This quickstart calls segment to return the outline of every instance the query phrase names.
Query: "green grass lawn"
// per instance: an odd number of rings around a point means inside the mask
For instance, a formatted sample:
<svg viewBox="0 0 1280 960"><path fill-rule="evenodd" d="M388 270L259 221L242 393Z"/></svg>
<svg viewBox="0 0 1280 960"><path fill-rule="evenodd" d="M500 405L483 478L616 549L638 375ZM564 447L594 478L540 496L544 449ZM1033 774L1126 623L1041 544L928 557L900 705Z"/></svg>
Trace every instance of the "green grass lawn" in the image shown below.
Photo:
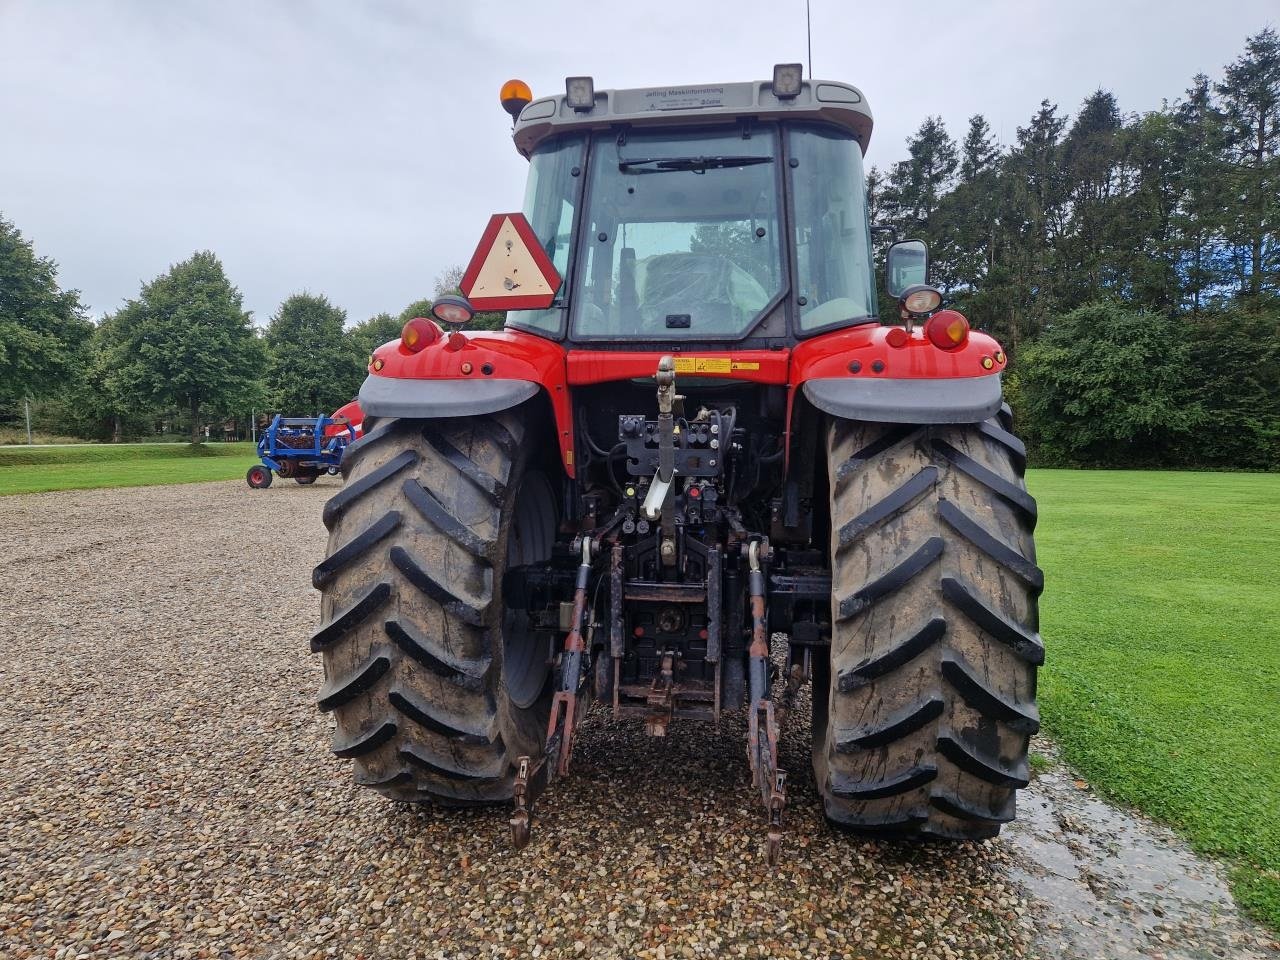
<svg viewBox="0 0 1280 960"><path fill-rule="evenodd" d="M1237 900L1252 914L1280 928L1280 475L1039 470L1029 474L1029 486L1041 504L1037 546L1047 585L1041 601L1041 630L1048 652L1039 692L1046 729L1062 746L1065 758L1104 795L1135 806L1176 827L1199 851L1227 859Z"/></svg>
<svg viewBox="0 0 1280 960"><path fill-rule="evenodd" d="M257 458L254 443L206 443L197 447L186 444L83 445L38 447L0 447L0 495L73 489L183 483L230 479L242 476Z"/></svg>

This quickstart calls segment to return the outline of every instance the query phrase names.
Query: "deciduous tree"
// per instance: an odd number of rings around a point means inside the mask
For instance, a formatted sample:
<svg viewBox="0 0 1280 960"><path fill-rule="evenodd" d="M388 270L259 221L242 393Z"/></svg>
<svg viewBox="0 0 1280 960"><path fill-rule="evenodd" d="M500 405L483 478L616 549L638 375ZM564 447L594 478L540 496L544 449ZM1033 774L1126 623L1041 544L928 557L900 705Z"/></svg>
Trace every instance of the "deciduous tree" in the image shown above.
<svg viewBox="0 0 1280 960"><path fill-rule="evenodd" d="M12 223L0 218L0 406L13 406L25 396L34 398L48 395L79 375L86 352L85 348L93 327L84 314L77 291L61 289L58 284L57 269L53 261L36 255L32 246Z"/></svg>
<svg viewBox="0 0 1280 960"><path fill-rule="evenodd" d="M180 407L189 417L192 444L203 440L201 412L206 405L225 409L248 403L260 385L265 363L265 351L252 326L250 315L243 310L241 293L227 279L222 264L212 252L201 251L144 285L137 300L130 301L115 314L116 338L109 362L115 367L111 382L125 395L143 402L158 401Z"/></svg>
<svg viewBox="0 0 1280 960"><path fill-rule="evenodd" d="M365 374L365 366L358 342L345 329L346 313L323 296L304 292L292 296L285 300L270 321L265 337L270 356L268 382L270 401L282 413L311 416L331 412L354 397Z"/></svg>

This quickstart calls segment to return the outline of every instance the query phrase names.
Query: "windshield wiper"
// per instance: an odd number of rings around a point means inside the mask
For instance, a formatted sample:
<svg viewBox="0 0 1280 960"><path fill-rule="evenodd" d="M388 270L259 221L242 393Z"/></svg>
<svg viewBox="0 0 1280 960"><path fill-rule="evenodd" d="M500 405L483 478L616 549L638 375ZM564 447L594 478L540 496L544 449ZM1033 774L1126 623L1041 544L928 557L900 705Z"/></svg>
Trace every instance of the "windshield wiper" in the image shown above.
<svg viewBox="0 0 1280 960"><path fill-rule="evenodd" d="M623 172L646 173L656 173L672 171L690 171L701 174L708 169L715 169L753 165L774 162L771 156L753 156L719 156L673 157L667 158L657 157L619 160L619 170Z"/></svg>

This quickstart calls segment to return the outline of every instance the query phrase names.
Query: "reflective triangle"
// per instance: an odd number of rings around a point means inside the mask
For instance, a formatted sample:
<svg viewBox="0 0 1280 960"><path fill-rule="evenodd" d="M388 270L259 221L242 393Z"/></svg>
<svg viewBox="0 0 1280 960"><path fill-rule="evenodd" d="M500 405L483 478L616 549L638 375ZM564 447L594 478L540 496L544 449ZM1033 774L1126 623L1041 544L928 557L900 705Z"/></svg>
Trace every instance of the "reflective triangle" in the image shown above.
<svg viewBox="0 0 1280 960"><path fill-rule="evenodd" d="M550 305L562 281L523 215L519 213L493 215L460 283L463 292L477 310L498 309L540 309Z"/></svg>

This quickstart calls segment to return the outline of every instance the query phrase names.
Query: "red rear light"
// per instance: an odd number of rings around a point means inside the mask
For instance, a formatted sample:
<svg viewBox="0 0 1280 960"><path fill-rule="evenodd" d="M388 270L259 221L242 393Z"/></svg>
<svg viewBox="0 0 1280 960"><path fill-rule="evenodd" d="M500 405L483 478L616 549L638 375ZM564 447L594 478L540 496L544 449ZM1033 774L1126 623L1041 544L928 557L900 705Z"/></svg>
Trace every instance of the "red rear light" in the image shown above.
<svg viewBox="0 0 1280 960"><path fill-rule="evenodd" d="M886 341L890 347L897 348L905 347L910 340L910 336L904 328L900 327L894 327L889 329L886 335Z"/></svg>
<svg viewBox="0 0 1280 960"><path fill-rule="evenodd" d="M970 329L967 319L957 311L948 309L939 311L930 317L924 327L925 336L937 347L944 350L954 350L964 345L967 341Z"/></svg>
<svg viewBox="0 0 1280 960"><path fill-rule="evenodd" d="M408 351L416 353L435 342L441 337L441 331L433 322L421 317L415 317L407 322L402 329L401 343Z"/></svg>

